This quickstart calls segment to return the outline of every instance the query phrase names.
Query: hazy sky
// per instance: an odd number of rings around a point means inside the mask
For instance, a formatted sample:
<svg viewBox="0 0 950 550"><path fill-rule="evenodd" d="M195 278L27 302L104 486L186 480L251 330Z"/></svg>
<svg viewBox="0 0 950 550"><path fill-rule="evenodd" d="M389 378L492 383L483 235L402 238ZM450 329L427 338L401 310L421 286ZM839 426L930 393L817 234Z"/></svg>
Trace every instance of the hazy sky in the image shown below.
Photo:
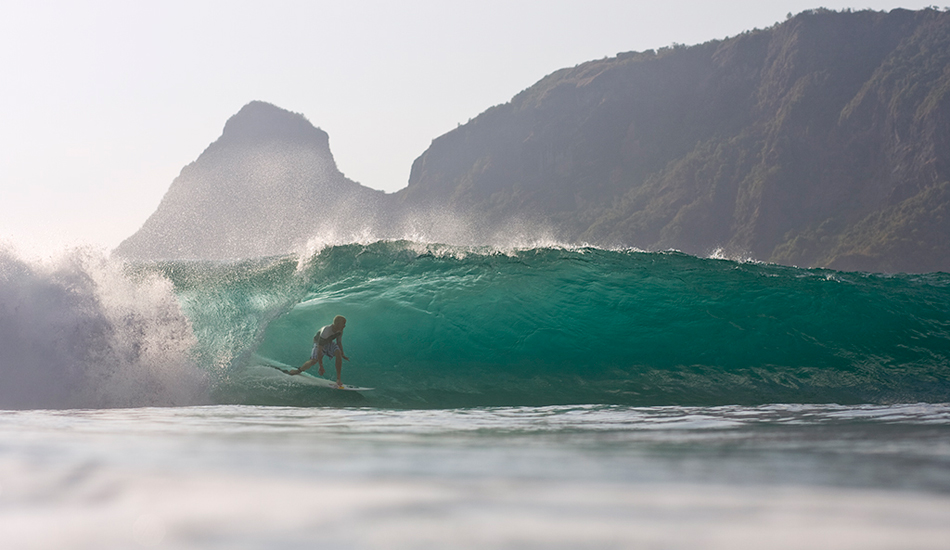
<svg viewBox="0 0 950 550"><path fill-rule="evenodd" d="M174 177L220 135L226 120L250 100L263 100L303 115L330 134L330 147L343 173L369 187L391 191L405 187L412 161L438 136L510 97L557 69L623 52L703 42L773 25L792 13L816 7L889 10L898 6L917 10L934 2L718 0L457 1L413 0L391 1L81 1L3 0L0 28L0 241L41 248L84 243L110 248L138 229L158 204Z"/></svg>

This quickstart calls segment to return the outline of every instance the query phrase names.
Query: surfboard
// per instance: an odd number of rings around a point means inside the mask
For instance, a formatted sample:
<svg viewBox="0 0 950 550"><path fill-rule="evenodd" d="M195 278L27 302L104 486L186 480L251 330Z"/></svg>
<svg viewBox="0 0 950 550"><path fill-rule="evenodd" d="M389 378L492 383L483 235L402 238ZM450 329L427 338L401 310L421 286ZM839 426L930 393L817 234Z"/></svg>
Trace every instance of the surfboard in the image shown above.
<svg viewBox="0 0 950 550"><path fill-rule="evenodd" d="M265 365L283 373L300 382L305 384L343 391L370 391L376 388L361 387L345 384L339 387L335 381L315 376L305 372L295 375L290 375L288 371L292 369L287 369L274 365Z"/></svg>

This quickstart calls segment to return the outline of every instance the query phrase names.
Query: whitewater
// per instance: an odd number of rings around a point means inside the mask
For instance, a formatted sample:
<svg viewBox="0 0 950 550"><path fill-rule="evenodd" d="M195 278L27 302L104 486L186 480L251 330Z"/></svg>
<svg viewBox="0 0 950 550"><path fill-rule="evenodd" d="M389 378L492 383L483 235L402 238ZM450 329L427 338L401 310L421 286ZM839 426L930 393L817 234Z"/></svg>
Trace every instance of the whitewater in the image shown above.
<svg viewBox="0 0 950 550"><path fill-rule="evenodd" d="M476 548L943 548L950 533L950 275L848 273L661 252L570 246L474 247L411 241L379 241L322 246L311 253L236 261L125 261L82 248L40 260L0 247L0 531L13 548ZM297 367L309 358L313 334L336 315L346 315L344 382L375 390L342 393L270 367Z"/></svg>

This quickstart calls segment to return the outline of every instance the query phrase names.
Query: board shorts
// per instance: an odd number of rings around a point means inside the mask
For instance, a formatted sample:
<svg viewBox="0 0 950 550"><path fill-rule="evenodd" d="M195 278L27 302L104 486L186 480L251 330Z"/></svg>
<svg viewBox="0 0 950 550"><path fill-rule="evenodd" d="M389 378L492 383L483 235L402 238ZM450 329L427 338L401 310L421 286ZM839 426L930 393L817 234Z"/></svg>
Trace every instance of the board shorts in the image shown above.
<svg viewBox="0 0 950 550"><path fill-rule="evenodd" d="M334 357L336 352L339 348L339 347L335 340L325 345L323 349L323 353L328 357ZM318 354L319 344L314 344L312 351L311 358L313 360L318 360Z"/></svg>

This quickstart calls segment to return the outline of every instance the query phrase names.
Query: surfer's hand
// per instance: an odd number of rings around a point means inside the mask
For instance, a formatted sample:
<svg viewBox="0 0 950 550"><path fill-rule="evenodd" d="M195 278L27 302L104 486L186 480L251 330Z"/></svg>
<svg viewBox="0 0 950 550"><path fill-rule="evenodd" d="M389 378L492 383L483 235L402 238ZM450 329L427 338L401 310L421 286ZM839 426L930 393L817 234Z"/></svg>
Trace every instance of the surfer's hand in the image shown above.
<svg viewBox="0 0 950 550"><path fill-rule="evenodd" d="M324 373L325 371L323 366L322 363L319 367L318 373L320 376L324 375Z"/></svg>
<svg viewBox="0 0 950 550"><path fill-rule="evenodd" d="M348 361L349 359L346 355L342 355L342 357L343 359Z"/></svg>

